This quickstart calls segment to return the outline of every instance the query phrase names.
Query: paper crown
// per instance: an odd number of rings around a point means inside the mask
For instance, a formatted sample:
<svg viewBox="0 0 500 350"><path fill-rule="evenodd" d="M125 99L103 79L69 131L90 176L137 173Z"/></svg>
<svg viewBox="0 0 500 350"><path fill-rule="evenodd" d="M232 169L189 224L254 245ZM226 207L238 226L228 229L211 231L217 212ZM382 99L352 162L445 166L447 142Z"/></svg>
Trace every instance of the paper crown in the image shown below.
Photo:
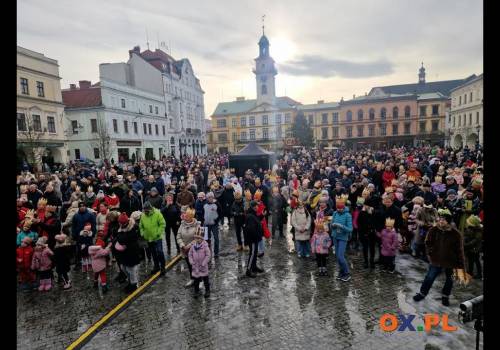
<svg viewBox="0 0 500 350"><path fill-rule="evenodd" d="M242 193L239 191L235 191L234 194L234 198L235 198L237 199L242 198Z"/></svg>
<svg viewBox="0 0 500 350"><path fill-rule="evenodd" d="M250 191L251 190L245 190L244 193L245 195L245 199L249 201L253 200L252 199L252 195Z"/></svg>
<svg viewBox="0 0 500 350"><path fill-rule="evenodd" d="M407 182L411 182L409 181L414 182L416 181L416 180L415 176L412 175L408 177Z"/></svg>
<svg viewBox="0 0 500 350"><path fill-rule="evenodd" d="M45 206L47 203L47 199L45 198L40 198L38 202L38 205L41 206Z"/></svg>
<svg viewBox="0 0 500 350"><path fill-rule="evenodd" d="M320 229L324 230L325 228L325 222L324 218L318 218L314 220L315 224L315 228L316 230Z"/></svg>
<svg viewBox="0 0 500 350"><path fill-rule="evenodd" d="M93 192L93 187L92 186L88 186L87 191L87 192L91 193L89 192Z"/></svg>
<svg viewBox="0 0 500 350"><path fill-rule="evenodd" d="M442 176L438 175L436 176L435 177L435 182L440 183L442 182Z"/></svg>
<svg viewBox="0 0 500 350"><path fill-rule="evenodd" d="M367 198L370 194L371 193L369 189L367 188L365 188L362 192L362 196L363 198Z"/></svg>
<svg viewBox="0 0 500 350"><path fill-rule="evenodd" d="M195 210L190 208L186 210L184 216L188 219L194 218L195 216Z"/></svg>
<svg viewBox="0 0 500 350"><path fill-rule="evenodd" d="M254 195L254 200L260 200L262 197L262 192L261 190L257 190Z"/></svg>
<svg viewBox="0 0 500 350"><path fill-rule="evenodd" d="M390 227L394 227L395 220L389 217L387 218L386 218L385 222L385 226Z"/></svg>
<svg viewBox="0 0 500 350"><path fill-rule="evenodd" d="M392 187L386 187L385 189L385 193L392 193L394 192L394 188Z"/></svg>
<svg viewBox="0 0 500 350"><path fill-rule="evenodd" d="M343 194L340 196L336 196L336 203L343 203L345 204L347 202L348 196L349 195Z"/></svg>

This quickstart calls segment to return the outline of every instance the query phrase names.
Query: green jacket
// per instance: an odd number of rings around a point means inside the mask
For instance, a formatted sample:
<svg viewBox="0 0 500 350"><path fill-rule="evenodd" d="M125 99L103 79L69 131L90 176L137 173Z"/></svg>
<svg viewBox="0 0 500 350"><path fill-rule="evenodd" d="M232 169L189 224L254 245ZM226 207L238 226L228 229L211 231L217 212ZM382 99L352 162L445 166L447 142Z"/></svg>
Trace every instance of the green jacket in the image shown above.
<svg viewBox="0 0 500 350"><path fill-rule="evenodd" d="M156 241L162 238L165 232L166 223L164 218L159 209L153 208L152 212L149 216L144 213L141 216L139 225L140 231L141 236L147 241L152 242Z"/></svg>

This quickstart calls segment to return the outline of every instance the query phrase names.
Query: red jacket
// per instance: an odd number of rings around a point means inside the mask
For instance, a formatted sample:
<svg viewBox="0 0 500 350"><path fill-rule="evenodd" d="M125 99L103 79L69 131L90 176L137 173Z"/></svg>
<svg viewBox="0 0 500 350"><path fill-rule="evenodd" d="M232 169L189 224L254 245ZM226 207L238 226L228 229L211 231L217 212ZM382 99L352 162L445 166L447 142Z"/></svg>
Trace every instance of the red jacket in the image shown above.
<svg viewBox="0 0 500 350"><path fill-rule="evenodd" d="M264 233L264 237L267 239L272 236L271 235L267 223L267 221L263 213L266 208L262 201L259 201L259 203L256 214L257 214L258 217L263 217L261 221Z"/></svg>
<svg viewBox="0 0 500 350"><path fill-rule="evenodd" d="M26 271L31 269L32 258L33 256L34 250L32 246L28 246L24 247L21 246L16 249L16 265L18 269L18 271L22 271L22 270Z"/></svg>
<svg viewBox="0 0 500 350"><path fill-rule="evenodd" d="M392 180L396 178L396 177L393 171L384 171L382 177L383 183L383 187L384 189L390 186L391 186Z"/></svg>

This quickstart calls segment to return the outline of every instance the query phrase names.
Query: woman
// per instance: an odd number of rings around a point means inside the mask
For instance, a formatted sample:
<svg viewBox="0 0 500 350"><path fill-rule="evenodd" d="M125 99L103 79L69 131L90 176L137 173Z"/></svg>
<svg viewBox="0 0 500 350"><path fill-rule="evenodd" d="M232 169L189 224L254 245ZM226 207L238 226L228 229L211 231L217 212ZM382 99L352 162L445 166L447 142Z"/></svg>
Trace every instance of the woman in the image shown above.
<svg viewBox="0 0 500 350"><path fill-rule="evenodd" d="M396 177L390 166L386 166L382 176L383 183L383 187L384 189L390 186L392 186L392 179L393 181Z"/></svg>
<svg viewBox="0 0 500 350"><path fill-rule="evenodd" d="M183 218L177 234L177 242L181 250L182 255L185 260L189 270L190 276L190 281L184 286L189 287L193 285L192 267L187 257L190 249L193 243L194 236L198 231L200 227L200 223L195 220L195 211L192 209L187 209L183 216Z"/></svg>
<svg viewBox="0 0 500 350"><path fill-rule="evenodd" d="M117 259L117 261L120 261L123 269L126 273L130 282L125 288L125 293L130 293L137 289L138 281L138 267L143 257L138 242L140 235L134 220L130 219L125 213L121 213L118 219L119 227L116 237L112 242L112 248Z"/></svg>
<svg viewBox="0 0 500 350"><path fill-rule="evenodd" d="M181 223L181 215L180 208L174 202L174 195L171 193L167 193L165 196L166 206L160 210L166 222L165 233L165 237L167 244L167 255L171 257L171 242L170 235L172 231L172 233L176 247L177 254L180 254L180 248L178 243L177 238L179 227Z"/></svg>
<svg viewBox="0 0 500 350"><path fill-rule="evenodd" d="M307 258L310 257L310 242L311 216L307 210L302 202L299 202L297 208L293 212L291 216L291 223L293 227L295 232L295 236L296 248L299 259L303 256Z"/></svg>

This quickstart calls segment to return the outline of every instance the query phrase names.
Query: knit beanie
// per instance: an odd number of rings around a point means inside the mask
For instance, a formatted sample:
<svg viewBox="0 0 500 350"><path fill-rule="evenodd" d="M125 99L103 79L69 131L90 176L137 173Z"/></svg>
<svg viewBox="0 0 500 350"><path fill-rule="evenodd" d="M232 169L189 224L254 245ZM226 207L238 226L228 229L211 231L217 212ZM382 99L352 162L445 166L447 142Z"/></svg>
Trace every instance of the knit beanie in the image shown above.
<svg viewBox="0 0 500 350"><path fill-rule="evenodd" d="M128 223L129 219L126 213L124 212L122 212L119 217L118 220L118 221L120 225L124 225Z"/></svg>

